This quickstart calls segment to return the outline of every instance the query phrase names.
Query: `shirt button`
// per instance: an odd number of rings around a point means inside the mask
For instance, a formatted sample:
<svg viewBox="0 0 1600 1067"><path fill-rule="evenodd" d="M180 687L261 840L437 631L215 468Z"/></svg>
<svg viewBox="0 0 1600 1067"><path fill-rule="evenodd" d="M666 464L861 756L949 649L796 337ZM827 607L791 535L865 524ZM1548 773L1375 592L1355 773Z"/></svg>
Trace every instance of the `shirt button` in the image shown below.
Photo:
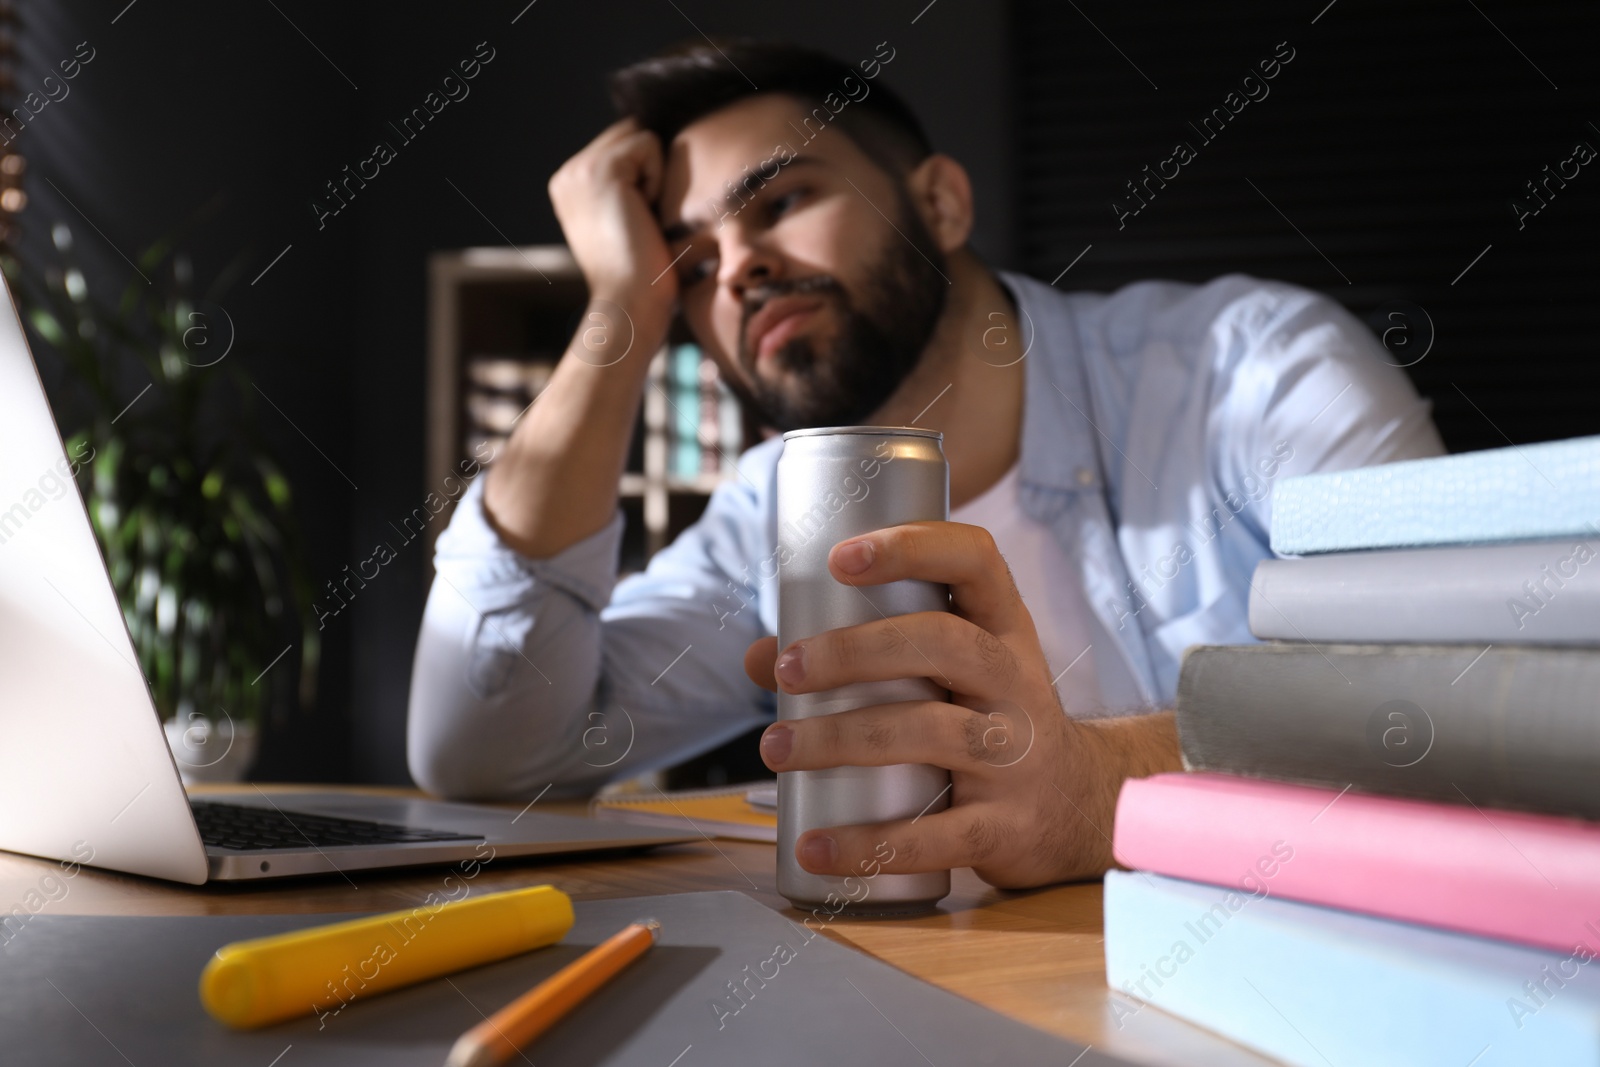
<svg viewBox="0 0 1600 1067"><path fill-rule="evenodd" d="M1092 485L1095 480L1095 475L1088 467L1080 467L1076 469L1075 475L1079 484L1086 487Z"/></svg>

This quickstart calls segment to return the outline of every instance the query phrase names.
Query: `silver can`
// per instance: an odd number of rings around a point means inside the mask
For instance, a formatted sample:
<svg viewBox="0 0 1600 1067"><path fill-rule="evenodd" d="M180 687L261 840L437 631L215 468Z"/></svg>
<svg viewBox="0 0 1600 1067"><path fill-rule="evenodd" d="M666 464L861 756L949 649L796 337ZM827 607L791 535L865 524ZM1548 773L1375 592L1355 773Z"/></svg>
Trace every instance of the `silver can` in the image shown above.
<svg viewBox="0 0 1600 1067"><path fill-rule="evenodd" d="M778 642L780 650L794 641L831 630L909 613L949 610L947 585L911 579L871 586L847 586L833 579L826 564L831 548L842 540L901 523L948 519L948 468L938 431L896 427L851 426L794 430L784 434L784 449L777 467ZM795 857L795 842L806 830L914 818L948 807L949 773L940 767L908 764L778 773L777 890L800 908L825 907L830 913L885 914L928 909L950 891L949 871L894 875L889 843L863 870L848 877L818 876L801 869ZM948 691L926 677L850 684L822 692L777 695L778 720L798 720L896 701L949 699Z"/></svg>

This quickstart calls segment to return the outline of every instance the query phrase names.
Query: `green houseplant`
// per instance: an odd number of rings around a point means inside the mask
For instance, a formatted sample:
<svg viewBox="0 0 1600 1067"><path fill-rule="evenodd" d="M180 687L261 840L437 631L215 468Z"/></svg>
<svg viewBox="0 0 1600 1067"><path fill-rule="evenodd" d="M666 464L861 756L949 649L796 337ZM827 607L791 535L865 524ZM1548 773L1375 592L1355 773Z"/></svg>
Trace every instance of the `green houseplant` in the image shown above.
<svg viewBox="0 0 1600 1067"><path fill-rule="evenodd" d="M248 769L263 718L312 703L319 645L310 610L311 588L293 518L290 484L256 433L253 389L235 360L232 319L212 294L192 294L192 268L170 239L152 246L138 259L138 273L114 305L91 292L73 253L71 231L59 223L51 232L59 262L37 271L8 258L3 264L29 328L66 365L65 379L51 397L70 455L84 464L79 484L140 663L186 780L238 778ZM299 645L299 693L292 689Z"/></svg>

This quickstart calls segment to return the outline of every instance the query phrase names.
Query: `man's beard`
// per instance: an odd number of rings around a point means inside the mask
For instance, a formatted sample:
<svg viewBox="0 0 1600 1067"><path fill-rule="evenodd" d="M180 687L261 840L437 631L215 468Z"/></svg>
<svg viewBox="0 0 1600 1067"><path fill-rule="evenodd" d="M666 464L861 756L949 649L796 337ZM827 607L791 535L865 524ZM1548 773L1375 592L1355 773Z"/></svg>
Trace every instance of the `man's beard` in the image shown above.
<svg viewBox="0 0 1600 1067"><path fill-rule="evenodd" d="M869 272L859 308L835 277L816 275L759 286L746 302L740 330L740 365L750 373L751 385L729 378L729 386L762 423L782 431L800 428L857 424L884 404L919 362L945 306L948 283L943 272L944 257L913 208L902 200L900 228L908 240L895 235ZM805 336L792 338L773 353L771 368L785 373L782 379L767 378L758 370L756 356L747 349L746 327L751 316L770 298L799 293L821 297L834 310L839 329L837 338L819 352L817 343Z"/></svg>

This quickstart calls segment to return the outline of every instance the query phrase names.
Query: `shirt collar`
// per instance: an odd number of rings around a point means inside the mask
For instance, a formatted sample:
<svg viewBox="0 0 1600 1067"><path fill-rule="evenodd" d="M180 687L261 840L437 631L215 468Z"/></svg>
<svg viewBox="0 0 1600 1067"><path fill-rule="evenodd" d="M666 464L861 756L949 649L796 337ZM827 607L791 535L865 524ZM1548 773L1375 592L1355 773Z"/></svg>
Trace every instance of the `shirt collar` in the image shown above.
<svg viewBox="0 0 1600 1067"><path fill-rule="evenodd" d="M1103 484L1096 430L1090 418L1091 408L1082 351L1078 344L1070 300L1067 296L1033 279L1009 272L999 272L1000 281L1013 296L1021 322L1027 367L1018 479L1025 485L1070 492L1099 491Z"/></svg>

